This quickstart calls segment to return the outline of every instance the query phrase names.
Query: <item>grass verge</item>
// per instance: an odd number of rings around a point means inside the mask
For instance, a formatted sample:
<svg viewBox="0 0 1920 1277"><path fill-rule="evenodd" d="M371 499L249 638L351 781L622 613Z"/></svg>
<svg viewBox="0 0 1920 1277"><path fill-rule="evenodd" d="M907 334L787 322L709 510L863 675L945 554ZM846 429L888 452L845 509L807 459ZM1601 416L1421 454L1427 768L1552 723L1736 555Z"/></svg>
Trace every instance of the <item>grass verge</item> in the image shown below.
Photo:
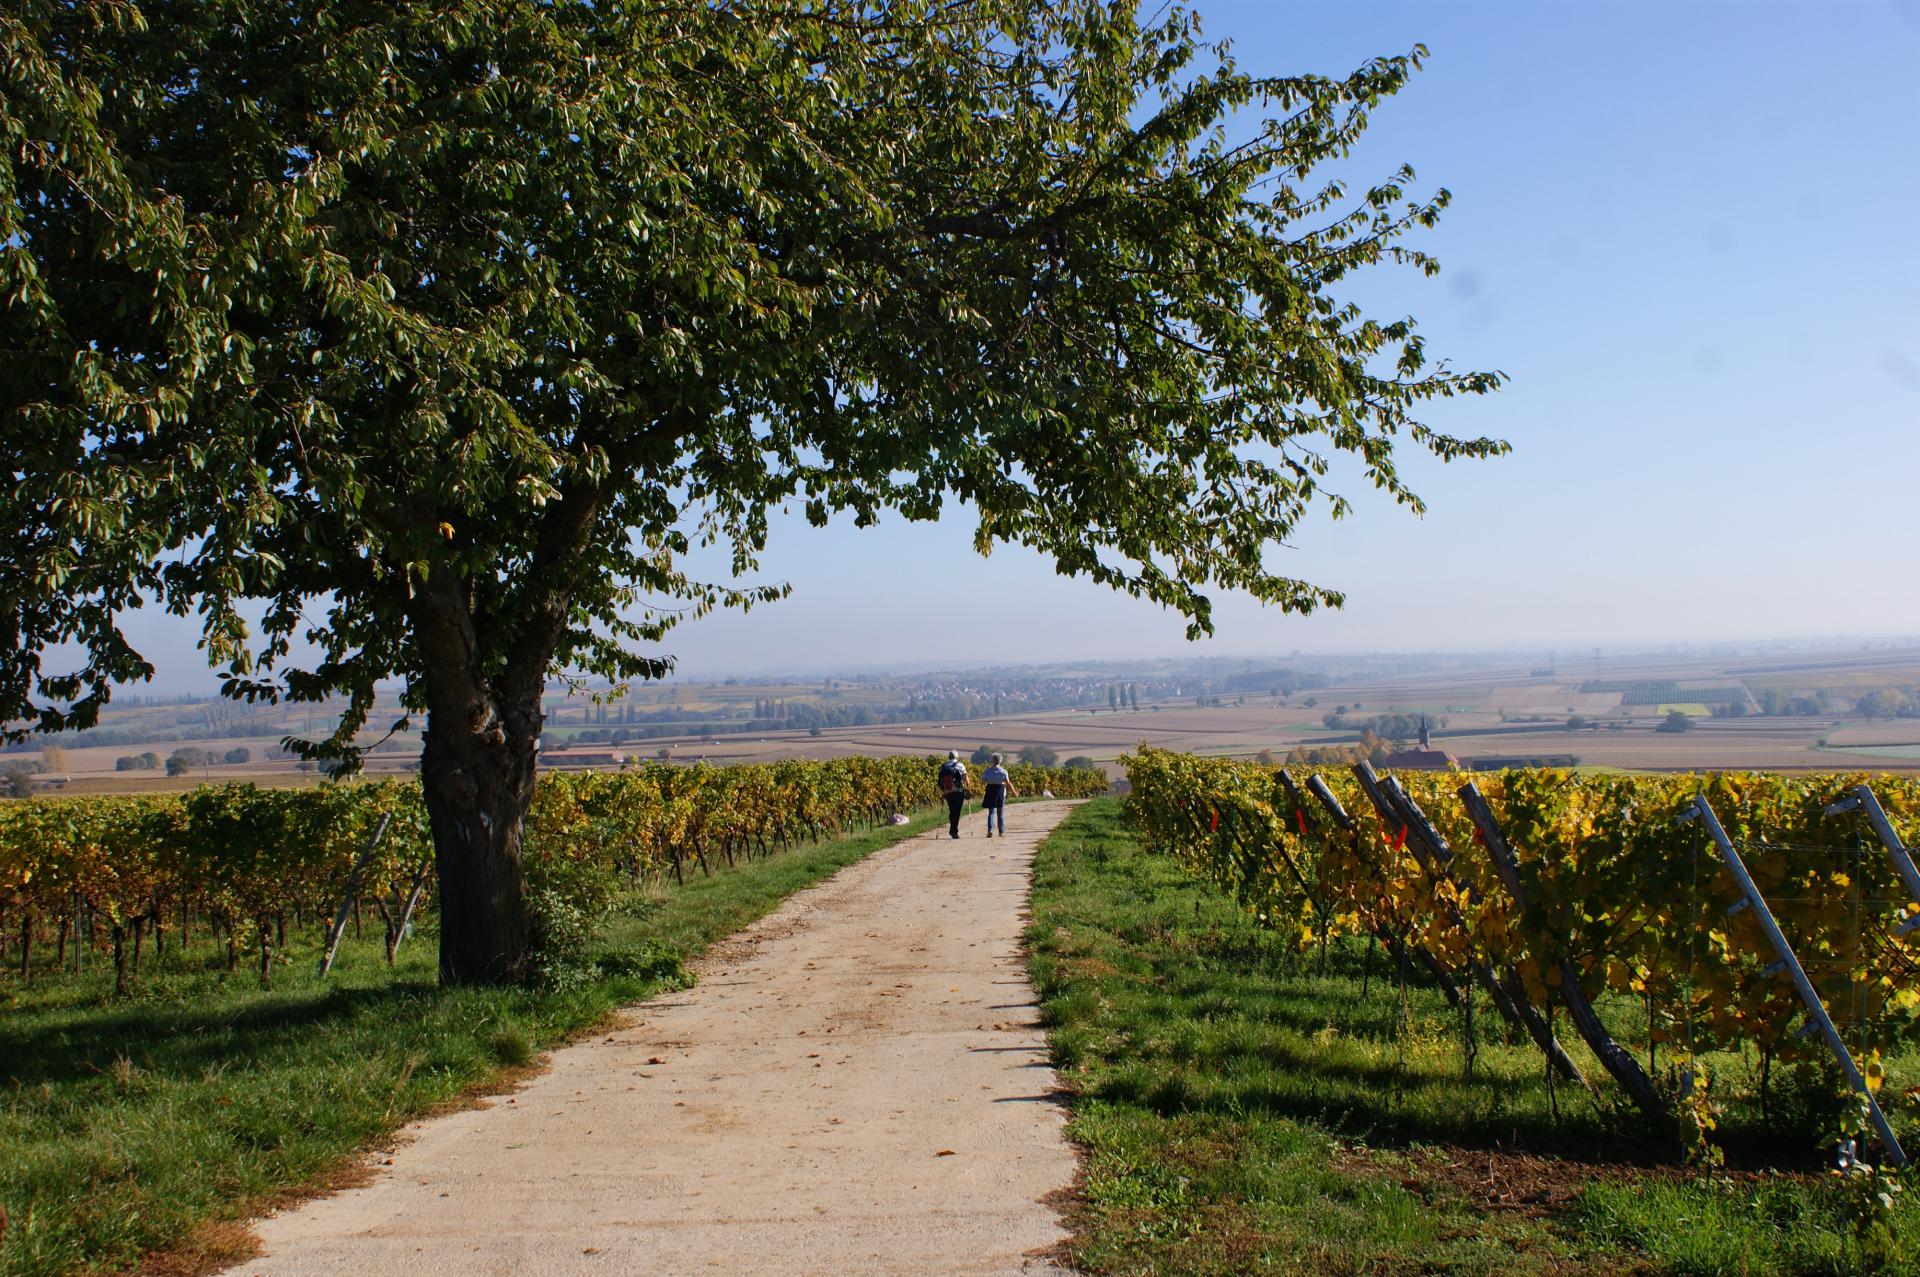
<svg viewBox="0 0 1920 1277"><path fill-rule="evenodd" d="M1033 880L1032 969L1062 1080L1076 1095L1070 1133L1086 1150L1085 1190L1071 1215L1073 1261L1088 1274L1502 1274L1794 1277L1919 1272L1920 1212L1909 1193L1877 1233L1844 1203L1835 1181L1803 1171L1694 1172L1628 1139L1618 1114L1546 1083L1536 1052L1487 1036L1480 1043L1472 1082L1460 1073L1457 1016L1430 989L1408 988L1403 1027L1400 986L1357 946L1335 954L1322 973L1275 932L1255 927L1229 896L1142 848L1116 799L1080 806L1041 847Z"/></svg>
<svg viewBox="0 0 1920 1277"><path fill-rule="evenodd" d="M414 1118L509 1081L540 1053L603 1020L613 1009L689 983L685 962L802 889L883 847L934 826L929 813L903 826L886 826L630 897L594 941L592 977L564 990L439 988L433 935L410 940L389 972L373 925L363 943L349 939L327 983L316 979L318 942L293 945L269 992L244 970L232 975L205 949L150 964L130 997L113 998L110 963L73 975L0 982L0 1273L29 1277L125 1269L156 1250L171 1250L167 1271L204 1269L247 1256L252 1239L232 1222L292 1196L346 1182L357 1152Z"/></svg>

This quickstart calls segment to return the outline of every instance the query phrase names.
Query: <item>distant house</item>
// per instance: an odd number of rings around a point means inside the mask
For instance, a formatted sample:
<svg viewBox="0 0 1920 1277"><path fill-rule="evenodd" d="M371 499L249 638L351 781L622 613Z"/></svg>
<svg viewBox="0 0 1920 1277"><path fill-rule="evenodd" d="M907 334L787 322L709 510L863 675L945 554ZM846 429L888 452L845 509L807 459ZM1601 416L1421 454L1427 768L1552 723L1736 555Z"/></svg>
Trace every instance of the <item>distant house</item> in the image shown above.
<svg viewBox="0 0 1920 1277"><path fill-rule="evenodd" d="M1431 748L1421 749L1417 748L1398 751L1390 754L1381 762L1380 767L1387 770L1449 770L1459 766L1458 758L1444 750Z"/></svg>
<svg viewBox="0 0 1920 1277"><path fill-rule="evenodd" d="M563 749L544 752L539 757L540 766L561 769L601 768L606 767L617 768L624 765L628 756L625 751L614 749Z"/></svg>

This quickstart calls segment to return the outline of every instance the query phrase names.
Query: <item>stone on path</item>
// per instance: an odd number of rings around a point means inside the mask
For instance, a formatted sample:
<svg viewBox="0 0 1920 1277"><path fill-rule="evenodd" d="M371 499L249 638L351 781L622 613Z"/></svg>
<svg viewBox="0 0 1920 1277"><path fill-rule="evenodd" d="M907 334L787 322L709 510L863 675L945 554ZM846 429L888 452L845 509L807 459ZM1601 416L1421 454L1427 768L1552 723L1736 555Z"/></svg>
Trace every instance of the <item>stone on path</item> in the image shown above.
<svg viewBox="0 0 1920 1277"><path fill-rule="evenodd" d="M942 828L880 852L800 895L707 957L697 987L630 1008L626 1028L553 1053L547 1070L513 1094L407 1128L396 1151L376 1158L373 1182L258 1222L265 1253L229 1271L266 1277L401 1277L408 1274L734 1274L919 1277L1057 1272L1046 1254L1066 1238L1046 1198L1070 1185L1076 1171L1019 946L1034 848L1072 803L1014 805L1009 837L985 839L972 812L957 842Z"/></svg>

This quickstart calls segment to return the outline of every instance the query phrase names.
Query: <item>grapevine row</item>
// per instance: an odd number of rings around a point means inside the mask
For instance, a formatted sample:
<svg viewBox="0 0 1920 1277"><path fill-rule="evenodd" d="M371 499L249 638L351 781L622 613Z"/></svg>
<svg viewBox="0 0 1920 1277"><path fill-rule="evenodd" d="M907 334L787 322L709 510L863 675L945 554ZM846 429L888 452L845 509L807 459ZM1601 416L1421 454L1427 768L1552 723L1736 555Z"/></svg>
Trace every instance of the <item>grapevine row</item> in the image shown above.
<svg viewBox="0 0 1920 1277"><path fill-rule="evenodd" d="M1233 890L1252 913L1309 943L1322 934L1382 937L1464 986L1476 963L1489 973L1510 973L1515 1000L1542 1009L1553 1001L1629 997L1645 1013L1650 1043L1680 1059L1754 1043L1767 1059L1822 1052L1820 1041L1795 1034L1803 1007L1702 829L1677 821L1697 795L1710 801L1834 1019L1869 1057L1920 1038L1920 932L1900 927L1915 906L1861 815L1825 813L1866 776L1730 773L1666 776L1587 776L1552 770L1518 770L1472 778L1516 862L1522 909L1466 805L1465 775L1414 771L1397 779L1431 825L1430 837L1374 802L1357 774L1318 777L1352 820L1345 831L1299 777L1284 777L1250 764L1143 748L1127 759L1131 811L1151 843ZM1920 781L1882 777L1871 785L1897 827L1909 831L1920 814ZM1437 844L1454 853L1444 863L1425 850Z"/></svg>
<svg viewBox="0 0 1920 1277"><path fill-rule="evenodd" d="M265 981L290 923L328 922L358 861L357 894L385 918L390 959L406 915L405 903L431 884L433 850L418 782L389 780L305 789L263 789L250 784L207 785L178 796L48 798L0 803L0 930L10 966L26 978L34 968L36 946L79 944L78 916L111 948L122 989L144 941L182 940L196 922L225 938L233 965L243 950L256 954ZM937 803L934 759L895 757L785 762L727 767L650 764L613 771L544 774L539 781L523 845L532 889L567 892L588 876L642 878L764 855ZM1019 792L1073 797L1106 791L1106 777L1095 770L1012 767Z"/></svg>

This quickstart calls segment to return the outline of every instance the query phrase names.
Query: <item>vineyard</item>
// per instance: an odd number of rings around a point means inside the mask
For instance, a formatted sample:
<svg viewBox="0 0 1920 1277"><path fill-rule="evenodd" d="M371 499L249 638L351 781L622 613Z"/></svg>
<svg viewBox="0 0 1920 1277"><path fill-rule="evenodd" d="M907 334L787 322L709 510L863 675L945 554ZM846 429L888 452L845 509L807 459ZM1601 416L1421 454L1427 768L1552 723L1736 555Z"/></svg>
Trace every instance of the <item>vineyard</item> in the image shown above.
<svg viewBox="0 0 1920 1277"><path fill-rule="evenodd" d="M1381 779L1362 763L1351 774L1296 776L1241 763L1145 749L1128 758L1132 814L1151 844L1231 890L1248 910L1307 949L1354 937L1388 952L1405 978L1435 983L1468 1021L1464 1067L1472 1073L1471 1019L1476 1002L1499 1014L1511 1039L1536 1044L1548 1069L1570 1084L1630 1102L1645 1131L1682 1135L1696 1156L1716 1160L1715 1125L1729 1104L1765 1103L1780 1063L1831 1071L1837 1094L1847 1091L1845 1067L1857 1066L1858 1118L1842 1118L1872 1140L1882 1111L1915 1098L1890 1083L1920 1039L1920 939L1908 921L1920 908L1855 795L1867 776L1578 776L1548 769L1475 776L1422 772ZM1876 777L1870 786L1894 829L1920 817L1920 783ZM1796 987L1802 971L1819 1007ZM1791 954L1772 942L1773 921Z"/></svg>
<svg viewBox="0 0 1920 1277"><path fill-rule="evenodd" d="M418 783L393 780L294 790L231 784L205 786L180 796L49 799L0 803L0 962L24 981L38 969L79 967L92 952L110 956L121 993L138 974L143 951L202 940L222 946L230 969L246 957L268 983L291 928L324 929L332 941L350 912L370 911L382 921L389 963L431 893L434 854ZM752 859L938 803L932 759L897 757L723 767L649 764L617 771L545 774L539 781L523 852L538 921L550 947L578 937L620 886ZM1098 771L1015 766L1014 783L1022 793L1075 797L1106 791L1106 777Z"/></svg>

